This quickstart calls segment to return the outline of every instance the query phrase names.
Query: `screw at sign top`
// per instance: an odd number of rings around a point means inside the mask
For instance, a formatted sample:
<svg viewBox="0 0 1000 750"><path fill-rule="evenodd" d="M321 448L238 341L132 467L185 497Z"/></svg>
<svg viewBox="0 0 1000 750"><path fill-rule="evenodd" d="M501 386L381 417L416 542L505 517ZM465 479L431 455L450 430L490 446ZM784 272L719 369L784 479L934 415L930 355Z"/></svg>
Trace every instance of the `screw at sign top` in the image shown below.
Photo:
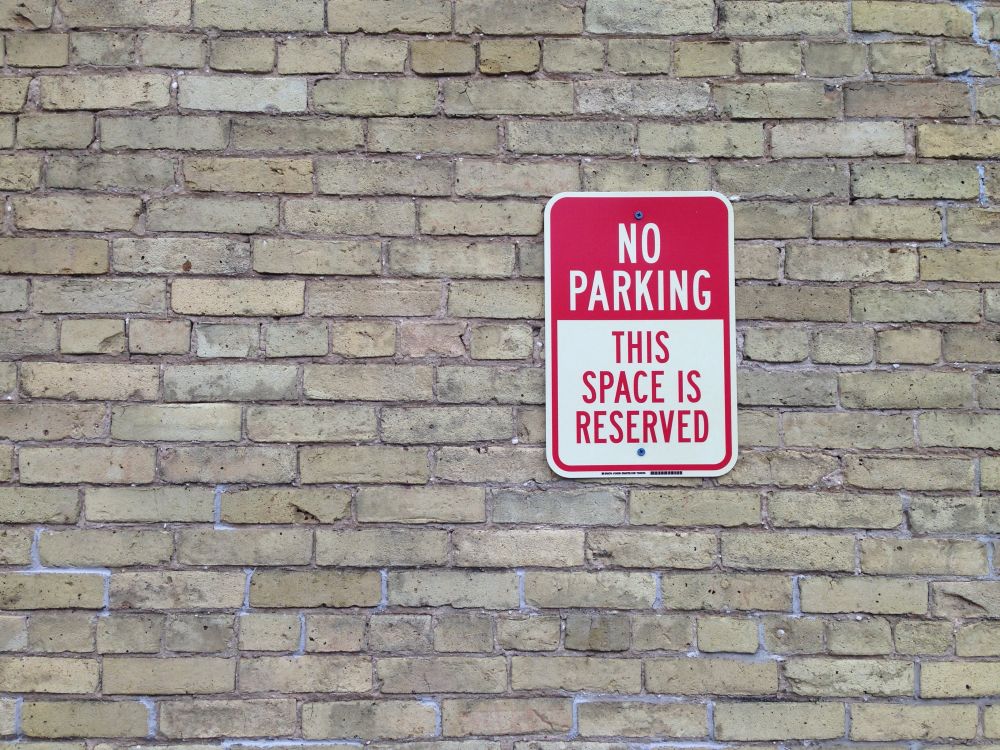
<svg viewBox="0 0 1000 750"><path fill-rule="evenodd" d="M640 220L644 217L642 216L644 215L642 211L637 211L633 214L636 220Z"/></svg>

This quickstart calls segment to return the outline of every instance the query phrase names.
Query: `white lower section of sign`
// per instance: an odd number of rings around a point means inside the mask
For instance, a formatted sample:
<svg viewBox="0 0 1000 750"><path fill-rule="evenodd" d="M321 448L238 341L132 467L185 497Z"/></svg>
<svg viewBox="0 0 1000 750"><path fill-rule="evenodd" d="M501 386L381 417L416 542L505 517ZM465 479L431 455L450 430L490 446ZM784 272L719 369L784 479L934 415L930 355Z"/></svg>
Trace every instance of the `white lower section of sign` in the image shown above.
<svg viewBox="0 0 1000 750"><path fill-rule="evenodd" d="M557 322L559 359L558 378L558 459L567 466L624 466L641 471L643 465L715 465L726 458L725 370L719 365L724 362L726 335L724 320L712 320L585 321L565 320ZM666 363L656 362L654 357L667 358Z"/></svg>

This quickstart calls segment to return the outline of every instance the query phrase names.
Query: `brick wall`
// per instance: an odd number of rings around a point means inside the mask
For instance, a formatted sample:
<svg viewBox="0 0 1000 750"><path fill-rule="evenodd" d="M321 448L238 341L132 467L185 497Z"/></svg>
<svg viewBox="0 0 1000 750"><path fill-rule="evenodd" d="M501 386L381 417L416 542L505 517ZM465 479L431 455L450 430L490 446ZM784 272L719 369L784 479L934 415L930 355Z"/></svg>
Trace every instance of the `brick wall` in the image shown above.
<svg viewBox="0 0 1000 750"><path fill-rule="evenodd" d="M50 750L155 744L203 749L271 739L267 747L365 741L423 750L554 750L663 742L1000 742L1000 410L1000 134L998 3L802 0L0 0L6 66L0 79L0 184L6 199L0 264L0 738ZM734 472L717 480L563 481L544 462L541 211L548 196L563 190L708 190L736 196L742 457Z"/></svg>

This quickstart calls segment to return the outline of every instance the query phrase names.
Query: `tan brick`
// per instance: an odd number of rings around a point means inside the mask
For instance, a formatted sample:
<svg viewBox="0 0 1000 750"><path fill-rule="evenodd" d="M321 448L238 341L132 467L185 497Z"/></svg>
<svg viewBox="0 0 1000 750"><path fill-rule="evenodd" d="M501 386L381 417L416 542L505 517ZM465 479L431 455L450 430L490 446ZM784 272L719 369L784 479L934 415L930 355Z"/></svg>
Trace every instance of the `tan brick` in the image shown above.
<svg viewBox="0 0 1000 750"><path fill-rule="evenodd" d="M710 123L687 125L656 123L642 124L639 129L638 144L642 155L655 156L727 157L758 156L763 155L764 143L762 126L749 123Z"/></svg>
<svg viewBox="0 0 1000 750"><path fill-rule="evenodd" d="M638 79L601 79L590 81L581 81L576 84L577 110L584 114L608 114L630 116L679 117L705 113L711 109L711 98L706 84L687 81L666 81Z"/></svg>
<svg viewBox="0 0 1000 750"><path fill-rule="evenodd" d="M792 738L803 739L827 739L841 737L845 730L844 706L835 702L813 703L747 703L718 703L715 709L715 736L722 740L747 740L756 741Z"/></svg>
<svg viewBox="0 0 1000 750"><path fill-rule="evenodd" d="M183 564L198 565L275 565L279 564L298 565L307 564L312 556L312 533L304 529L238 529L212 530L193 529L181 531L177 538L177 560Z"/></svg>
<svg viewBox="0 0 1000 750"><path fill-rule="evenodd" d="M309 702L304 704L302 710L302 731L305 738L349 737L397 739L401 738L430 736L435 732L435 707L416 701L391 700L369 701Z"/></svg>
<svg viewBox="0 0 1000 750"><path fill-rule="evenodd" d="M802 66L802 52L797 42L774 41L762 41L758 42L744 42L739 45L740 72L755 74L798 74Z"/></svg>
<svg viewBox="0 0 1000 750"><path fill-rule="evenodd" d="M528 603L541 607L611 607L619 609L638 609L650 606L653 598L654 583L650 577L641 573L600 572L595 573L529 572L526 578L525 593Z"/></svg>
<svg viewBox="0 0 1000 750"><path fill-rule="evenodd" d="M901 82L889 81L873 83L851 83L844 86L845 114L850 117L874 117L889 116L901 118L922 117L935 117L944 118L967 117L972 114L968 87L965 83L940 81L926 82Z"/></svg>
<svg viewBox="0 0 1000 750"><path fill-rule="evenodd" d="M849 482L857 486L869 488L898 487L904 483L910 489L943 490L952 489L967 489L972 477L972 467L968 462L956 459L933 458L928 459L859 457L852 457L847 461L846 475ZM906 476L906 481L900 481Z"/></svg>
<svg viewBox="0 0 1000 750"><path fill-rule="evenodd" d="M98 683L98 665L96 660L71 658L30 656L23 657L3 656L0 660L0 675L5 686L14 691L32 693L88 693L96 690Z"/></svg>
<svg viewBox="0 0 1000 750"><path fill-rule="evenodd" d="M154 479L154 450L137 446L127 447L69 447L47 448L22 448L19 455L19 463L22 481L27 484L57 484L71 482L86 482L112 484L148 483Z"/></svg>
<svg viewBox="0 0 1000 750"><path fill-rule="evenodd" d="M822 77L848 77L861 75L865 71L867 45L855 43L810 43L805 52L805 68L808 75Z"/></svg>
<svg viewBox="0 0 1000 750"><path fill-rule="evenodd" d="M884 741L888 740L952 738L966 739L976 736L977 713L973 705L906 705L873 703L852 706L851 739Z"/></svg>
<svg viewBox="0 0 1000 750"><path fill-rule="evenodd" d="M969 126L938 124L920 125L917 129L917 151L920 156L941 158L948 157L968 158L983 157L992 157L1000 152L1000 130L987 126Z"/></svg>
<svg viewBox="0 0 1000 750"><path fill-rule="evenodd" d="M668 73L672 64L673 53L673 44L669 40L651 39L642 40L614 39L608 42L608 59L609 67L616 72L634 74Z"/></svg>
<svg viewBox="0 0 1000 750"><path fill-rule="evenodd" d="M455 187L457 194L465 196L520 196L549 195L580 189L580 180L577 165L560 163L544 164L507 164L483 161L461 160L457 165Z"/></svg>
<svg viewBox="0 0 1000 750"><path fill-rule="evenodd" d="M147 228L153 231L186 232L222 232L249 234L276 227L278 223L278 207L276 198L207 196L179 196L154 199L150 201L147 212Z"/></svg>
<svg viewBox="0 0 1000 750"><path fill-rule="evenodd" d="M250 248L248 244L219 239L189 238L165 238L133 239L124 238L112 240L113 266L115 270L136 273L145 273L232 274L248 271L250 266ZM133 321L133 325L142 321Z"/></svg>
<svg viewBox="0 0 1000 750"><path fill-rule="evenodd" d="M388 565L402 565L413 566L443 564L448 561L448 534L442 531L419 529L368 529L364 530L322 530L316 536L316 558L318 564L328 566L343 566L374 567Z"/></svg>
<svg viewBox="0 0 1000 750"><path fill-rule="evenodd" d="M382 357L394 355L396 348L396 327L391 322L377 321L347 321L331 323L332 343L332 353L351 358Z"/></svg>
<svg viewBox="0 0 1000 750"><path fill-rule="evenodd" d="M190 75L181 78L178 93L178 103L182 108L194 110L218 110L238 112L302 112L306 110L307 100L307 85L305 79L288 77L259 77Z"/></svg>
<svg viewBox="0 0 1000 750"><path fill-rule="evenodd" d="M88 113L75 112L73 113L30 113L19 115L17 125L17 146L24 148L86 148L94 139L94 116Z"/></svg>
<svg viewBox="0 0 1000 750"><path fill-rule="evenodd" d="M82 530L48 531L41 534L38 541L38 554L43 564L58 567L92 568L97 567L122 567L140 565L161 565L169 562L173 552L173 542L171 534L162 531L122 529L101 529Z"/></svg>
<svg viewBox="0 0 1000 750"><path fill-rule="evenodd" d="M542 450L536 447L520 446L501 446L486 447L446 447L439 450L436 471L437 478L452 481L497 482L520 482L549 480L554 476L547 466Z"/></svg>
<svg viewBox="0 0 1000 750"><path fill-rule="evenodd" d="M952 624L948 622L913 622L901 621L896 624L894 631L896 648L897 652L903 654L933 654L942 655L951 649L952 633Z"/></svg>
<svg viewBox="0 0 1000 750"><path fill-rule="evenodd" d="M375 415L371 408L342 405L333 407L251 407L247 412L247 437L258 442L342 442L374 438L376 430Z"/></svg>
<svg viewBox="0 0 1000 750"><path fill-rule="evenodd" d="M641 661L636 659L611 659L604 657L556 657L514 656L511 661L512 686L514 690L579 690L606 693L639 693L641 684Z"/></svg>
<svg viewBox="0 0 1000 750"><path fill-rule="evenodd" d="M241 659L238 676L241 690L252 693L265 692L365 692L371 689L372 681L371 661L366 657L356 656L319 656L308 655L295 657L267 656Z"/></svg>
<svg viewBox="0 0 1000 750"><path fill-rule="evenodd" d="M320 81L314 86L313 95L316 109L321 112L342 115L397 116L429 115L435 112L437 96L437 84L432 81L396 78L380 80L375 79L329 80Z"/></svg>
<svg viewBox="0 0 1000 750"><path fill-rule="evenodd" d="M40 76L40 102L43 108L49 110L79 110L130 109L143 110L164 108L169 104L170 96L169 90L170 78L164 74L124 75L77 74L71 77L63 76Z"/></svg>
<svg viewBox="0 0 1000 750"><path fill-rule="evenodd" d="M529 734L562 734L569 730L571 723L571 701L567 698L494 698L490 699L446 699L442 701L443 732L445 736Z"/></svg>
<svg viewBox="0 0 1000 750"><path fill-rule="evenodd" d="M639 568L668 566L672 568L693 569L710 567L715 557L716 541L714 535L687 532L623 531L593 531L588 533L586 547L588 563L597 567L618 567Z"/></svg>
<svg viewBox="0 0 1000 750"><path fill-rule="evenodd" d="M312 193L312 162L307 159L260 159L190 157L184 161L184 179L188 189L198 191L211 191L267 193Z"/></svg>
<svg viewBox="0 0 1000 750"><path fill-rule="evenodd" d="M220 700L170 700L160 702L159 726L163 735L169 738L210 738L220 736L251 737L262 737L293 734L297 726L295 701L285 699L242 699L238 701Z"/></svg>
<svg viewBox="0 0 1000 750"><path fill-rule="evenodd" d="M128 522L182 522L209 521L212 517L212 491L203 489L154 487L156 488L88 488L85 493L86 516L89 520L101 522L115 521Z"/></svg>
<svg viewBox="0 0 1000 750"><path fill-rule="evenodd" d="M854 571L854 537L846 535L833 535L765 534L750 532L724 532L721 539L722 561L727 567L741 569L816 570Z"/></svg>
<svg viewBox="0 0 1000 750"><path fill-rule="evenodd" d="M794 492L776 492L768 498L768 510L771 521L775 526L788 527L850 528L854 527L888 529L897 527L902 521L902 502L897 496L888 495Z"/></svg>
<svg viewBox="0 0 1000 750"><path fill-rule="evenodd" d="M505 691L507 680L506 660L502 657L488 658L462 657L436 657L431 659L405 658L380 658L377 665L377 674L383 693L422 693L445 692L500 693Z"/></svg>
<svg viewBox="0 0 1000 750"><path fill-rule="evenodd" d="M828 89L819 82L784 82L729 84L715 84L712 93L721 113L735 119L788 118L825 118L838 116L842 109L842 96L839 89Z"/></svg>
<svg viewBox="0 0 1000 750"><path fill-rule="evenodd" d="M294 119L253 116L233 118L233 148L240 151L252 151L265 150L281 152L295 152L310 151L333 152L353 149L365 143L361 120L342 118L335 119L301 118Z"/></svg>
<svg viewBox="0 0 1000 750"><path fill-rule="evenodd" d="M810 577L802 580L801 585L803 610L809 612L868 612L874 614L923 614L927 612L927 582L887 578L844 578Z"/></svg>
<svg viewBox="0 0 1000 750"><path fill-rule="evenodd" d="M971 381L965 374L954 372L882 372L842 373L839 377L842 404L852 408L962 407L971 404Z"/></svg>
<svg viewBox="0 0 1000 750"><path fill-rule="evenodd" d="M339 39L312 38L307 37L278 40L278 62L277 69L279 73L288 74L331 73L339 71L341 67L341 44Z"/></svg>
<svg viewBox="0 0 1000 750"><path fill-rule="evenodd" d="M475 68L475 46L463 41L428 41L413 41L410 46L411 60L411 66L414 72L419 74L432 75L471 73Z"/></svg>
<svg viewBox="0 0 1000 750"><path fill-rule="evenodd" d="M57 702L27 701L21 707L22 727L26 736L44 738L84 737L90 738L106 736L123 737L145 737L148 731L148 708L137 701L102 702L96 701L61 701Z"/></svg>
<svg viewBox="0 0 1000 750"><path fill-rule="evenodd" d="M658 524L670 526L713 525L725 526L758 525L760 521L760 497L751 492L681 490L637 490L632 493L630 507L632 524Z"/></svg>
<svg viewBox="0 0 1000 750"><path fill-rule="evenodd" d="M873 73L925 74L929 70L931 63L929 46L924 42L885 42L870 45L870 68Z"/></svg>
<svg viewBox="0 0 1000 750"><path fill-rule="evenodd" d="M777 693L778 687L778 674L777 663L772 661L756 663L743 662L735 659L715 658L694 658L681 657L650 659L646 661L646 684L648 689L657 693L675 693L683 695L698 695L706 693L717 693L729 695L765 695Z"/></svg>
<svg viewBox="0 0 1000 750"><path fill-rule="evenodd" d="M68 438L90 438L102 436L105 432L103 424L105 410L102 405L57 404L36 403L0 403L0 437L13 440L56 440Z"/></svg>
<svg viewBox="0 0 1000 750"><path fill-rule="evenodd" d="M498 131L496 123L488 121L455 121L442 118L417 119L397 118L385 118L372 121L369 126L369 147L371 151L382 153L431 153L492 154L498 151Z"/></svg>
<svg viewBox="0 0 1000 750"><path fill-rule="evenodd" d="M377 33L396 31L407 33L426 33L447 32L451 30L451 7L445 0L386 0L375 7L361 0L328 0L328 27L330 31L339 32L363 31Z"/></svg>
<svg viewBox="0 0 1000 750"><path fill-rule="evenodd" d="M503 278L509 277L513 273L515 259L514 246L508 242L473 241L441 239L413 241L401 239L391 241L389 249L389 268L393 273L438 278L442 275L454 277L488 278L492 277Z"/></svg>
<svg viewBox="0 0 1000 750"><path fill-rule="evenodd" d="M235 683L236 660L212 657L190 657L163 659L140 657L105 657L103 661L103 691L109 694L152 694L161 695L184 694L206 694L232 691Z"/></svg>
<svg viewBox="0 0 1000 750"><path fill-rule="evenodd" d="M854 31L877 32L885 31L906 34L933 36L949 36L966 37L971 35L973 22L972 15L966 9L948 5L927 4L916 2L889 2L885 0L862 0L854 4L852 19Z"/></svg>
<svg viewBox="0 0 1000 750"><path fill-rule="evenodd" d="M44 196L27 196L14 198L15 224L21 229L90 231L99 232L118 230L131 231L135 226L141 207L139 199L114 196L80 196L69 193Z"/></svg>
<svg viewBox="0 0 1000 750"><path fill-rule="evenodd" d="M164 401L229 401L252 400L280 400L294 398L297 392L296 376L297 367L284 365L231 364L227 365L182 365L166 366L164 373Z"/></svg>
<svg viewBox="0 0 1000 750"><path fill-rule="evenodd" d="M878 362L883 363L899 363L932 364L937 362L941 358L942 344L941 333L935 330L919 328L905 328L878 332Z"/></svg>
<svg viewBox="0 0 1000 750"><path fill-rule="evenodd" d="M388 443L417 444L446 442L459 443L510 439L513 435L512 415L509 409L492 407L458 407L436 406L424 408L387 408L382 411L381 432L383 440Z"/></svg>
<svg viewBox="0 0 1000 750"><path fill-rule="evenodd" d="M758 626L755 620L732 617L701 617L697 623L697 638L699 650L705 652L723 652L754 653L759 649Z"/></svg>
<svg viewBox="0 0 1000 750"><path fill-rule="evenodd" d="M366 487L361 489L356 501L357 507L357 517L360 522L447 523L471 523L485 521L485 507L484 490L477 488L453 486L438 486L434 487Z"/></svg>
<svg viewBox="0 0 1000 750"><path fill-rule="evenodd" d="M60 328L60 351L69 354L105 354L122 353L125 349L125 321L114 319L90 319L86 320L65 320Z"/></svg>
<svg viewBox="0 0 1000 750"><path fill-rule="evenodd" d="M853 165L851 171L851 191L853 196L868 198L931 199L945 199L968 200L977 199L979 194L979 176L973 165L955 164L916 164L872 163L864 165Z"/></svg>
<svg viewBox="0 0 1000 750"><path fill-rule="evenodd" d="M474 80L470 81L445 81L443 86L445 112L450 115L494 115L503 114L548 115L571 114L573 107L573 88L570 83L557 81Z"/></svg>
<svg viewBox="0 0 1000 750"><path fill-rule="evenodd" d="M537 71L540 67L541 55L541 49L538 41L524 39L490 39L479 42L479 70L486 74L529 73Z"/></svg>
<svg viewBox="0 0 1000 750"><path fill-rule="evenodd" d="M274 483L290 481L294 475L295 457L294 449L290 447L202 447L196 448L178 447L162 449L161 454L161 472L164 479L174 483L191 482L216 483L225 482L247 482Z"/></svg>
<svg viewBox="0 0 1000 750"><path fill-rule="evenodd" d="M415 570L411 571L390 571L388 584L389 604L409 607L418 606L450 606L458 608L509 609L518 607L518 585L515 573L488 573L445 570Z"/></svg>
<svg viewBox="0 0 1000 750"><path fill-rule="evenodd" d="M363 572L327 570L317 571L285 571L276 570L255 572L250 585L250 601L252 606L273 607L350 607L359 606L368 607L376 605L381 598L379 573L372 571Z"/></svg>
<svg viewBox="0 0 1000 750"><path fill-rule="evenodd" d="M433 369L422 365L310 365L305 368L304 388L307 398L326 400L361 400L365 401L390 400L394 401L431 400Z"/></svg>
<svg viewBox="0 0 1000 750"><path fill-rule="evenodd" d="M159 67L172 67L190 69L202 67L207 62L203 37L197 35L153 31L139 36L139 57L144 65Z"/></svg>
<svg viewBox="0 0 1000 750"><path fill-rule="evenodd" d="M788 660L784 666L784 675L793 693L800 695L817 696L911 696L914 689L914 668L912 662L899 660L873 660L853 659L802 658Z"/></svg>
<svg viewBox="0 0 1000 750"><path fill-rule="evenodd" d="M286 223L292 231L326 234L364 235L374 233L395 236L412 234L415 227L415 206L409 202L346 198L342 199L303 199L289 201L286 205Z"/></svg>
<svg viewBox="0 0 1000 750"><path fill-rule="evenodd" d="M559 2L541 8L527 0L514 0L508 3L497 0L462 0L456 8L455 21L455 31L460 34L476 33L493 34L579 34L583 29L582 10L578 7Z"/></svg>
<svg viewBox="0 0 1000 750"><path fill-rule="evenodd" d="M736 70L735 55L736 45L725 42L710 42L680 41L674 44L674 72L679 77L721 76L734 74Z"/></svg>
<svg viewBox="0 0 1000 750"><path fill-rule="evenodd" d="M616 702L603 702L595 700L589 700L578 704L579 731L582 736L613 736L644 737L658 735L682 738L699 738L705 736L706 712L703 706L684 704L661 704L638 701ZM530 743L534 745L543 743Z"/></svg>
<svg viewBox="0 0 1000 750"><path fill-rule="evenodd" d="M604 50L600 42L594 39L546 39L544 43L543 66L547 71L567 73L574 72L588 72L601 70L603 66Z"/></svg>
<svg viewBox="0 0 1000 750"><path fill-rule="evenodd" d="M584 538L582 532L569 530L487 530L456 530L452 537L454 548L453 561L456 566L487 567L570 567L583 565L584 556Z"/></svg>
<svg viewBox="0 0 1000 750"><path fill-rule="evenodd" d="M419 484L425 482L429 475L428 463L426 450L419 448L400 448L381 446L332 446L321 448L303 448L299 450L302 479L303 483L351 482L372 483L394 482L408 484Z"/></svg>
<svg viewBox="0 0 1000 750"><path fill-rule="evenodd" d="M684 0L670 9L662 8L649 9L634 0L616 3L608 0L598 0L587 7L585 20L586 30L593 33L640 34L678 34L707 33L713 31L713 5L705 0Z"/></svg>
<svg viewBox="0 0 1000 750"><path fill-rule="evenodd" d="M160 405L115 407L112 411L111 437L126 440L177 441L238 441L241 434L241 409L236 405L214 404L197 405Z"/></svg>

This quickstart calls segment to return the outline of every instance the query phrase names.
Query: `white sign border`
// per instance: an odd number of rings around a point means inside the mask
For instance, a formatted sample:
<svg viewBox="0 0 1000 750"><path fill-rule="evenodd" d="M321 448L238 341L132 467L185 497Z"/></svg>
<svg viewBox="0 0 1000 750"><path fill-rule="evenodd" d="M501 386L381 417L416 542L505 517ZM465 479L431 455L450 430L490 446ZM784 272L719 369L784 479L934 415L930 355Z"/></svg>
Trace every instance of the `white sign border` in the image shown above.
<svg viewBox="0 0 1000 750"><path fill-rule="evenodd" d="M737 393L736 384L737 365L735 298L734 210L731 201L724 195L715 191L640 191L636 192L564 192L556 194L547 202L544 213L545 352L546 362L546 456L550 469L563 478L608 478L619 477L623 479L673 477L719 477L731 471L739 458ZM551 341L554 322L551 309L551 210L563 198L680 198L698 197L719 199L726 207L728 216L729 302L730 397L731 409L732 455L726 465L716 470L682 470L661 472L623 466L619 471L567 471L559 467L554 459L552 434L554 423L552 391L554 383L549 371L548 360L556 355Z"/></svg>

